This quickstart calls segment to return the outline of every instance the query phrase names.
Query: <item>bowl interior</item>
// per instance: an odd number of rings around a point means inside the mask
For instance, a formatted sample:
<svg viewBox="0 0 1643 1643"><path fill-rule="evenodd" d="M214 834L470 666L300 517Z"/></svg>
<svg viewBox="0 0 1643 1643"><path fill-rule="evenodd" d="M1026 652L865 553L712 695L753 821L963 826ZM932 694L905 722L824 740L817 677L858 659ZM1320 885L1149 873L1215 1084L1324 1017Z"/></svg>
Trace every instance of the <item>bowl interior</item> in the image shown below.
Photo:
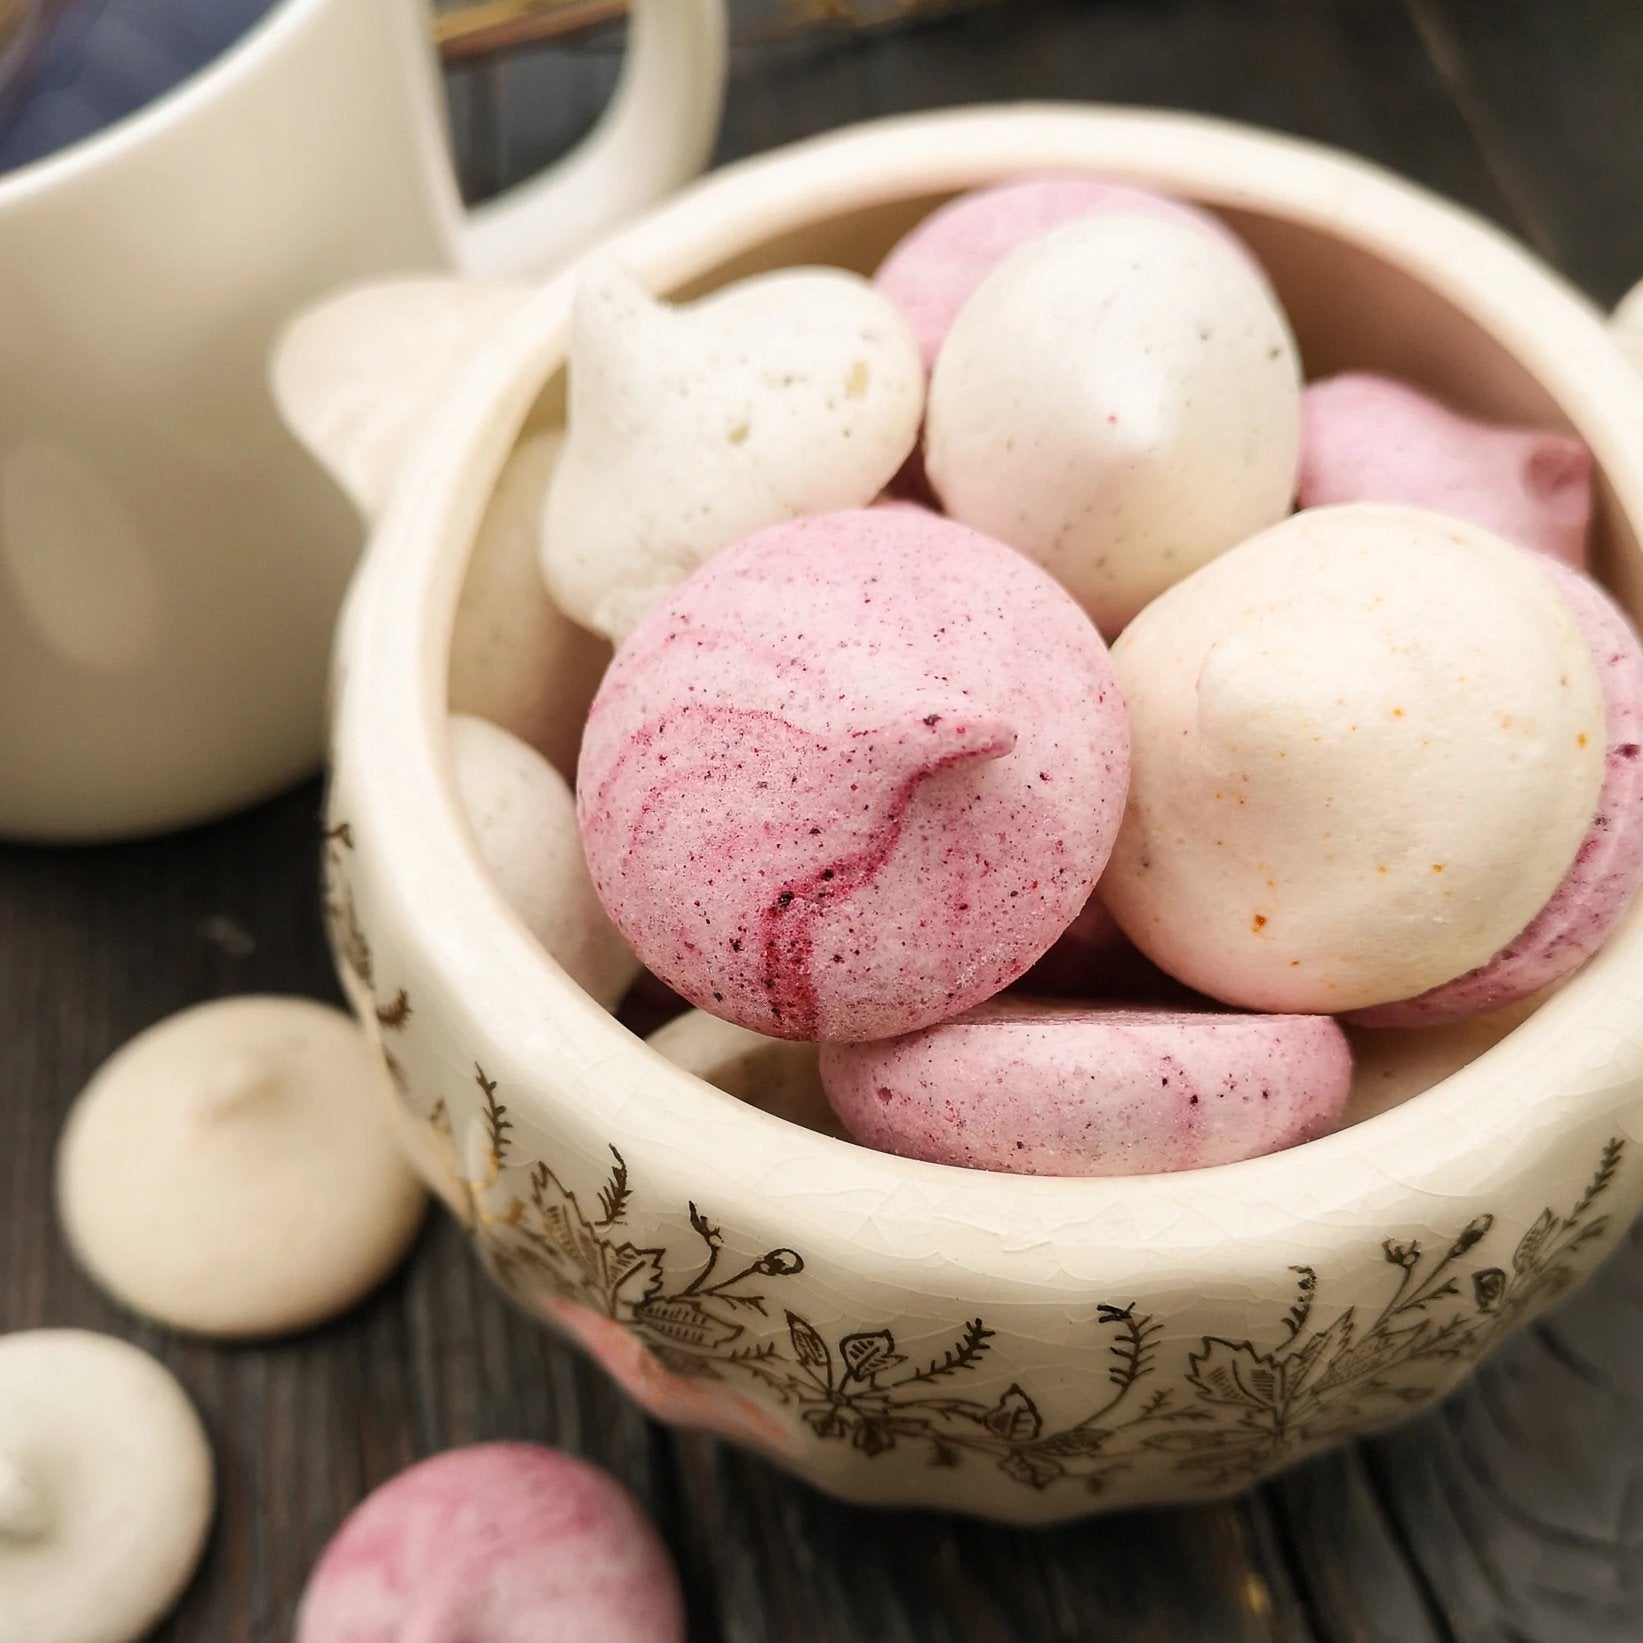
<svg viewBox="0 0 1643 1643"><path fill-rule="evenodd" d="M1219 211L1256 252L1272 280L1300 341L1308 378L1347 368L1373 369L1403 376L1475 416L1576 432L1593 445L1599 467L1592 567L1636 618L1643 607L1643 565L1636 523L1628 520L1616 484L1619 466L1616 418L1583 397L1580 363L1536 353L1534 313L1503 323L1501 308L1467 299L1464 276L1443 278L1440 248L1389 235L1380 241L1355 225L1323 221L1281 200L1267 208L1215 189L1175 186L1173 192ZM748 231L723 251L673 258L679 277L654 281L659 294L683 301L763 270L822 263L868 274L910 225L961 188L915 189L807 217L791 210L771 232ZM1488 235L1495 254L1508 256L1527 296L1556 305L1565 330L1595 324L1578 297L1460 213L1449 213L1474 238ZM566 396L561 351L526 420L529 427L562 423ZM1285 1154L1194 1172L1194 1181L1238 1175L1241 1197L1256 1186L1256 1171L1280 1167ZM694 1099L709 1113L726 1097L696 1079L669 1068L667 1100ZM584 714L596 680L562 680L565 713ZM1643 925L1635 911L1610 946L1643 948ZM541 955L543 997L563 996L563 972ZM457 819L448 763L444 779L452 832L472 858L466 830ZM443 635L429 637L429 654L447 654L449 609L434 602L430 619L446 623ZM1361 1129L1410 1124L1409 1104L1372 1117ZM859 1151L848 1143L812 1133L806 1147ZM944 1166L906 1164L916 1175L956 1175ZM1386 1129L1383 1136L1396 1151L1412 1139ZM1335 1148L1338 1136L1307 1144L1307 1153ZM1588 973L1563 990L1565 998L1589 984ZM643 1054L616 1021L607 1028ZM964 185L992 180L983 166ZM1135 180L1157 186L1158 178L1137 173ZM1104 1182L1108 1193L1128 1183ZM1149 1178L1130 1178L1138 1190Z"/></svg>

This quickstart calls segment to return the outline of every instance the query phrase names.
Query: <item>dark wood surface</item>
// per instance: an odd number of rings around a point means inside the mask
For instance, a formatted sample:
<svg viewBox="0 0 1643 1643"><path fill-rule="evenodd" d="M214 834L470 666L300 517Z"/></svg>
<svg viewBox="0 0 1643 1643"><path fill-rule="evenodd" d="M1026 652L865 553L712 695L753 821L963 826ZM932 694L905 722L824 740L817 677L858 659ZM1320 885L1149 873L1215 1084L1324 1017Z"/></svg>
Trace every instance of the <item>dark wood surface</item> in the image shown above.
<svg viewBox="0 0 1643 1643"><path fill-rule="evenodd" d="M309 1337L268 1348L223 1350L170 1338L112 1309L70 1265L54 1228L49 1180L62 1110L102 1057L165 1012L222 993L258 989L336 996L317 913L317 789L309 787L233 822L167 841L92 851L0 850L0 1329L72 1324L126 1334L172 1365L199 1403L219 1451L223 1507L206 1563L161 1643L284 1643L306 1570L341 1516L367 1489L418 1456L451 1444L511 1435L567 1445L614 1469L654 1512L683 1569L695 1643L1220 1643L1602 1643L1643 1638L1643 1233L1635 1231L1587 1290L1506 1349L1440 1411L1390 1436L1343 1451L1225 1507L1121 1516L1047 1532L1015 1532L927 1515L868 1516L833 1505L753 1459L651 1427L593 1370L493 1294L449 1225L433 1222L403 1272L356 1313ZM964 101L1048 97L1152 103L1224 113L1341 144L1392 165L1506 222L1606 304L1643 272L1643 3L1633 0L1005 0L1004 4L902 33L739 51L720 157L731 157L867 115ZM477 194L531 169L590 119L609 83L611 57L597 46L458 72L451 96L465 183Z"/></svg>

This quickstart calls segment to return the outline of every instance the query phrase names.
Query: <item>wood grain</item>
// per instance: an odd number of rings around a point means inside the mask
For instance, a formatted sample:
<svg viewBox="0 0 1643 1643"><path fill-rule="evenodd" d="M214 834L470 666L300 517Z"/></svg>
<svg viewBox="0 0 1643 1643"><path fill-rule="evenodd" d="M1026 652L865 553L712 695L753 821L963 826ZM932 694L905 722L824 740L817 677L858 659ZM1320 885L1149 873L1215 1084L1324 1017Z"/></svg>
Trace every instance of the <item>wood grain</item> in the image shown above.
<svg viewBox="0 0 1643 1643"><path fill-rule="evenodd" d="M682 1565L696 1643L1072 1643L1614 1643L1643 1635L1643 1240L1636 1232L1585 1292L1503 1352L1442 1411L1401 1431L1315 1462L1245 1499L1218 1507L1129 1515L1038 1533L920 1514L867 1515L838 1506L757 1461L648 1424L601 1377L491 1291L449 1225L432 1222L408 1267L348 1319L297 1342L227 1351L171 1338L118 1314L74 1270L58 1240L49 1201L53 1144L64 1106L100 1059L150 1020L202 998L255 988L336 997L317 915L317 790L312 786L239 819L167 841L94 851L0 850L0 1329L70 1323L127 1334L172 1364L200 1403L218 1447L224 1505L207 1565L159 1643L285 1643L306 1569L341 1515L371 1486L416 1457L450 1444L510 1435L563 1443L613 1468L654 1511ZM1643 272L1643 8L1629 0L1096 0L1078 4L1012 2L903 32L738 51L721 159L869 115L967 101L1053 96L1217 111L1340 144L1404 171L1517 229L1605 301ZM450 82L462 177L474 196L527 173L591 123L615 72L609 51L528 53Z"/></svg>

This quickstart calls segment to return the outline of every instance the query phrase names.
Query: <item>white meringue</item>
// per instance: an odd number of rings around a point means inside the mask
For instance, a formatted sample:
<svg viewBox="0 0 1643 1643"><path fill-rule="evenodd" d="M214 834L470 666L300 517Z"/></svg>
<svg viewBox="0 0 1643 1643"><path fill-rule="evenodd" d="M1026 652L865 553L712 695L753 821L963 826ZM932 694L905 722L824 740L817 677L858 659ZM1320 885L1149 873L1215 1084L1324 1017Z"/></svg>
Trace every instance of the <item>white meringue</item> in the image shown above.
<svg viewBox="0 0 1643 1643"><path fill-rule="evenodd" d="M606 261L587 270L576 297L571 332L568 437L547 497L542 570L560 607L589 628L620 641L654 601L718 551L765 525L871 502L912 451L923 408L923 373L913 336L895 306L858 276L834 269L791 269L750 278L685 307L657 303L620 265Z"/></svg>
<svg viewBox="0 0 1643 1643"><path fill-rule="evenodd" d="M1467 523L1411 507L1353 504L1305 511L1233 550L1165 594L1129 626L1111 653L1131 716L1132 774L1128 811L1100 895L1128 936L1162 968L1217 998L1263 1010L1336 1012L1412 996L1484 963L1534 918L1561 881L1591 823L1604 768L1604 704L1591 654L1568 606L1534 557Z"/></svg>
<svg viewBox="0 0 1643 1643"><path fill-rule="evenodd" d="M450 711L490 720L531 745L568 778L573 775L583 723L610 654L609 645L563 614L544 588L539 565L539 535L544 497L564 435L557 428L524 436L501 473L477 535L464 580L453 631L449 676Z"/></svg>
<svg viewBox="0 0 1643 1643"><path fill-rule="evenodd" d="M338 483L369 523L383 512L409 446L480 340L527 300L532 288L525 284L454 276L410 276L352 286L300 312L276 339L269 369L275 403L291 431Z"/></svg>
<svg viewBox="0 0 1643 1643"><path fill-rule="evenodd" d="M73 1252L96 1281L129 1307L177 1328L224 1338L264 1337L308 1328L348 1308L387 1275L406 1253L422 1219L426 1194L394 1142L381 1069L358 1025L341 1011L304 999L255 996L223 999L178 1013L138 1035L105 1063L73 1104L59 1148L58 1207Z"/></svg>
<svg viewBox="0 0 1643 1643"><path fill-rule="evenodd" d="M1295 492L1300 436L1300 365L1288 323L1260 272L1215 236L1157 218L1114 214L1080 220L1020 247L985 279L960 312L938 355L930 385L925 448L928 475L948 515L1013 546L1057 576L1110 639L1152 598L1205 562L1288 513Z"/></svg>
<svg viewBox="0 0 1643 1643"><path fill-rule="evenodd" d="M148 1634L180 1597L203 1552L214 1507L213 1457L199 1417L172 1375L148 1355L119 1340L78 1330L40 1330L0 1336L0 1643L132 1643Z"/></svg>
<svg viewBox="0 0 1643 1643"><path fill-rule="evenodd" d="M458 788L482 856L504 898L535 937L577 983L606 1008L613 1008L638 974L641 965L606 916L590 878L580 841L574 796L565 780L539 753L504 729L476 717L457 715L451 718L451 748Z"/></svg>
<svg viewBox="0 0 1643 1643"><path fill-rule="evenodd" d="M771 1038L694 1008L652 1033L646 1042L669 1061L744 1102L813 1131L848 1140L848 1134L830 1106L821 1081L816 1044Z"/></svg>

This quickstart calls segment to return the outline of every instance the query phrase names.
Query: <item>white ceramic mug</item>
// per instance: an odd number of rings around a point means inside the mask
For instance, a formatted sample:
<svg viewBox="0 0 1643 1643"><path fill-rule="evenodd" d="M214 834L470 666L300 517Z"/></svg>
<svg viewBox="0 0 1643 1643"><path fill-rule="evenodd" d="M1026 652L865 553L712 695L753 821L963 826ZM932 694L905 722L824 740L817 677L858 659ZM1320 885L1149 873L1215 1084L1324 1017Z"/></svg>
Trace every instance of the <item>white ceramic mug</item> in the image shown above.
<svg viewBox="0 0 1643 1643"><path fill-rule="evenodd" d="M99 135L0 180L0 835L42 839L105 839L181 825L234 809L293 782L317 764L331 623L360 546L359 518L279 425L265 385L265 355L282 318L324 290L388 271L451 268L503 276L538 272L700 169L712 147L723 89L724 0L634 0L628 56L610 110L578 150L550 173L464 218L448 162L426 0L284 0L231 50L168 96Z"/></svg>

